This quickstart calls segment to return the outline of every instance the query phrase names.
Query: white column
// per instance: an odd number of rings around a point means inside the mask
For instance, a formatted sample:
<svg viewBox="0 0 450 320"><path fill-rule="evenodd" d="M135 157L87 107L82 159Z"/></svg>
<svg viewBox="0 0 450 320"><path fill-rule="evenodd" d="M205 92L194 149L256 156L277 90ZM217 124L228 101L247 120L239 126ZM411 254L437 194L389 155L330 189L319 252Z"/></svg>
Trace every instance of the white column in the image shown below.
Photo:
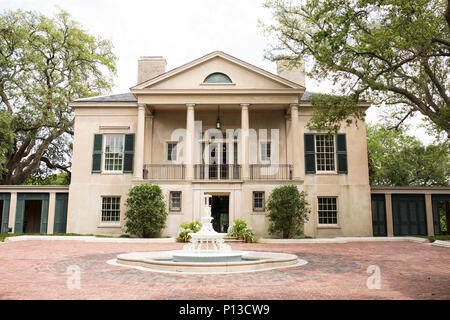
<svg viewBox="0 0 450 320"><path fill-rule="evenodd" d="M293 180L300 179L300 165L301 161L300 156L300 132L299 128L298 109L298 104L290 104L291 116L291 146L292 150L293 170Z"/></svg>
<svg viewBox="0 0 450 320"><path fill-rule="evenodd" d="M9 220L8 227L11 228L12 228L13 233L17 233L17 231L15 229L15 219L16 215L17 199L17 192L11 192L10 203Z"/></svg>
<svg viewBox="0 0 450 320"><path fill-rule="evenodd" d="M186 137L185 150L186 158L185 156L186 170L186 180L194 180L194 149L195 143L194 145L195 129L195 112L194 110L195 104L186 104L187 108L186 127Z"/></svg>
<svg viewBox="0 0 450 320"><path fill-rule="evenodd" d="M50 192L49 195L48 215L47 226L47 234L53 234L54 232L54 227L55 211L56 197L56 193L54 192Z"/></svg>
<svg viewBox="0 0 450 320"><path fill-rule="evenodd" d="M249 104L241 104L241 157L242 175L242 179L246 180L250 178L249 173L249 114L248 110Z"/></svg>
<svg viewBox="0 0 450 320"><path fill-rule="evenodd" d="M135 161L134 175L135 179L143 179L143 173L144 151L144 146L145 124L145 104L138 104L138 111L137 128L136 132L135 151Z"/></svg>
<svg viewBox="0 0 450 320"><path fill-rule="evenodd" d="M154 117L151 113L145 117L145 134L144 145L145 143L144 152L144 165L147 164L151 164L152 162L152 153L153 133L153 119Z"/></svg>

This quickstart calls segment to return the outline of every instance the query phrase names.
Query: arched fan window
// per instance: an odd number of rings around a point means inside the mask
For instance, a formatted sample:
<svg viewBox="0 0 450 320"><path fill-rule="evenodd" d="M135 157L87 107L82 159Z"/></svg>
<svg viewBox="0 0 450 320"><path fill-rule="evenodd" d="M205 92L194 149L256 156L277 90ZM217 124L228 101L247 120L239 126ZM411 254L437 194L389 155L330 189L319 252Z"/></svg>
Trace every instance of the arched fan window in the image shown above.
<svg viewBox="0 0 450 320"><path fill-rule="evenodd" d="M203 83L232 83L232 81L226 74L217 72L209 75L204 79Z"/></svg>

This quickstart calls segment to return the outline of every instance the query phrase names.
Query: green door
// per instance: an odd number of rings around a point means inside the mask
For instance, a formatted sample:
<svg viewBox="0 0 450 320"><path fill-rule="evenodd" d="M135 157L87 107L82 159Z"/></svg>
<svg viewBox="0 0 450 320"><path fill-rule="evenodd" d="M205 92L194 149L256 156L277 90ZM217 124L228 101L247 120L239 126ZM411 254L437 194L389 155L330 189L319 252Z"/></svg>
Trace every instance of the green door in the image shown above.
<svg viewBox="0 0 450 320"><path fill-rule="evenodd" d="M55 202L55 210L54 229L53 233L66 233L67 218L68 198L68 193L56 193Z"/></svg>
<svg viewBox="0 0 450 320"><path fill-rule="evenodd" d="M49 200L49 193L18 193L17 197L16 214L14 233L23 233L24 231L25 202L25 201L30 200L42 200L41 210L40 233L47 233L48 216Z"/></svg>
<svg viewBox="0 0 450 320"><path fill-rule="evenodd" d="M0 193L0 198L3 202L1 218L0 223L0 233L8 233L9 216L10 202L10 193Z"/></svg>
<svg viewBox="0 0 450 320"><path fill-rule="evenodd" d="M386 220L385 199L385 194L372 194L371 197L372 219L373 229L373 236L387 236Z"/></svg>

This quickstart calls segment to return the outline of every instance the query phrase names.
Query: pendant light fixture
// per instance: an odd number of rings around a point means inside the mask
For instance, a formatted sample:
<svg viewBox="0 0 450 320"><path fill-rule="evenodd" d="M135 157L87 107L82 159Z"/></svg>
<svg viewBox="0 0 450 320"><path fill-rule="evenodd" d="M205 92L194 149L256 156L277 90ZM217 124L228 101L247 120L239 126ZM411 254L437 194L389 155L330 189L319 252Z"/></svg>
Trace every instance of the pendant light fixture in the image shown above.
<svg viewBox="0 0 450 320"><path fill-rule="evenodd" d="M216 129L220 130L222 125L220 121L220 107L218 104L218 114L216 124Z"/></svg>

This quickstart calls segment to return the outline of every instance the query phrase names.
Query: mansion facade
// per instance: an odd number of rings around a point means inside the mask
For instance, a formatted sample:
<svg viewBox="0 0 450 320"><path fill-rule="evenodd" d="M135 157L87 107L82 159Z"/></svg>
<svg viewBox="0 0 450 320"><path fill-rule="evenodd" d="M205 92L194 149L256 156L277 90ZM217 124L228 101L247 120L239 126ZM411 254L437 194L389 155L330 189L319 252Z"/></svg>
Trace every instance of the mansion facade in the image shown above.
<svg viewBox="0 0 450 320"><path fill-rule="evenodd" d="M156 184L162 188L167 205L168 217L162 236L177 236L181 222L200 219L204 208L203 195L212 195L212 213L215 231L226 232L233 219L244 219L258 236L268 237L268 219L264 208L272 190L279 186L291 184L306 192L312 213L304 228L305 235L313 237L372 236L371 192L369 182L365 123L361 121L350 126L343 125L338 134L333 137L306 125L314 112L305 85L304 68L286 69L280 61L275 75L222 52L216 51L172 70L166 71L166 60L161 57L141 57L138 62L138 84L131 88L129 93L78 99L70 104L75 113L72 170L72 178L69 190L67 217L67 233L119 235L125 232L124 225L127 193L132 186L143 183ZM363 102L360 107L363 111L370 106Z"/></svg>

